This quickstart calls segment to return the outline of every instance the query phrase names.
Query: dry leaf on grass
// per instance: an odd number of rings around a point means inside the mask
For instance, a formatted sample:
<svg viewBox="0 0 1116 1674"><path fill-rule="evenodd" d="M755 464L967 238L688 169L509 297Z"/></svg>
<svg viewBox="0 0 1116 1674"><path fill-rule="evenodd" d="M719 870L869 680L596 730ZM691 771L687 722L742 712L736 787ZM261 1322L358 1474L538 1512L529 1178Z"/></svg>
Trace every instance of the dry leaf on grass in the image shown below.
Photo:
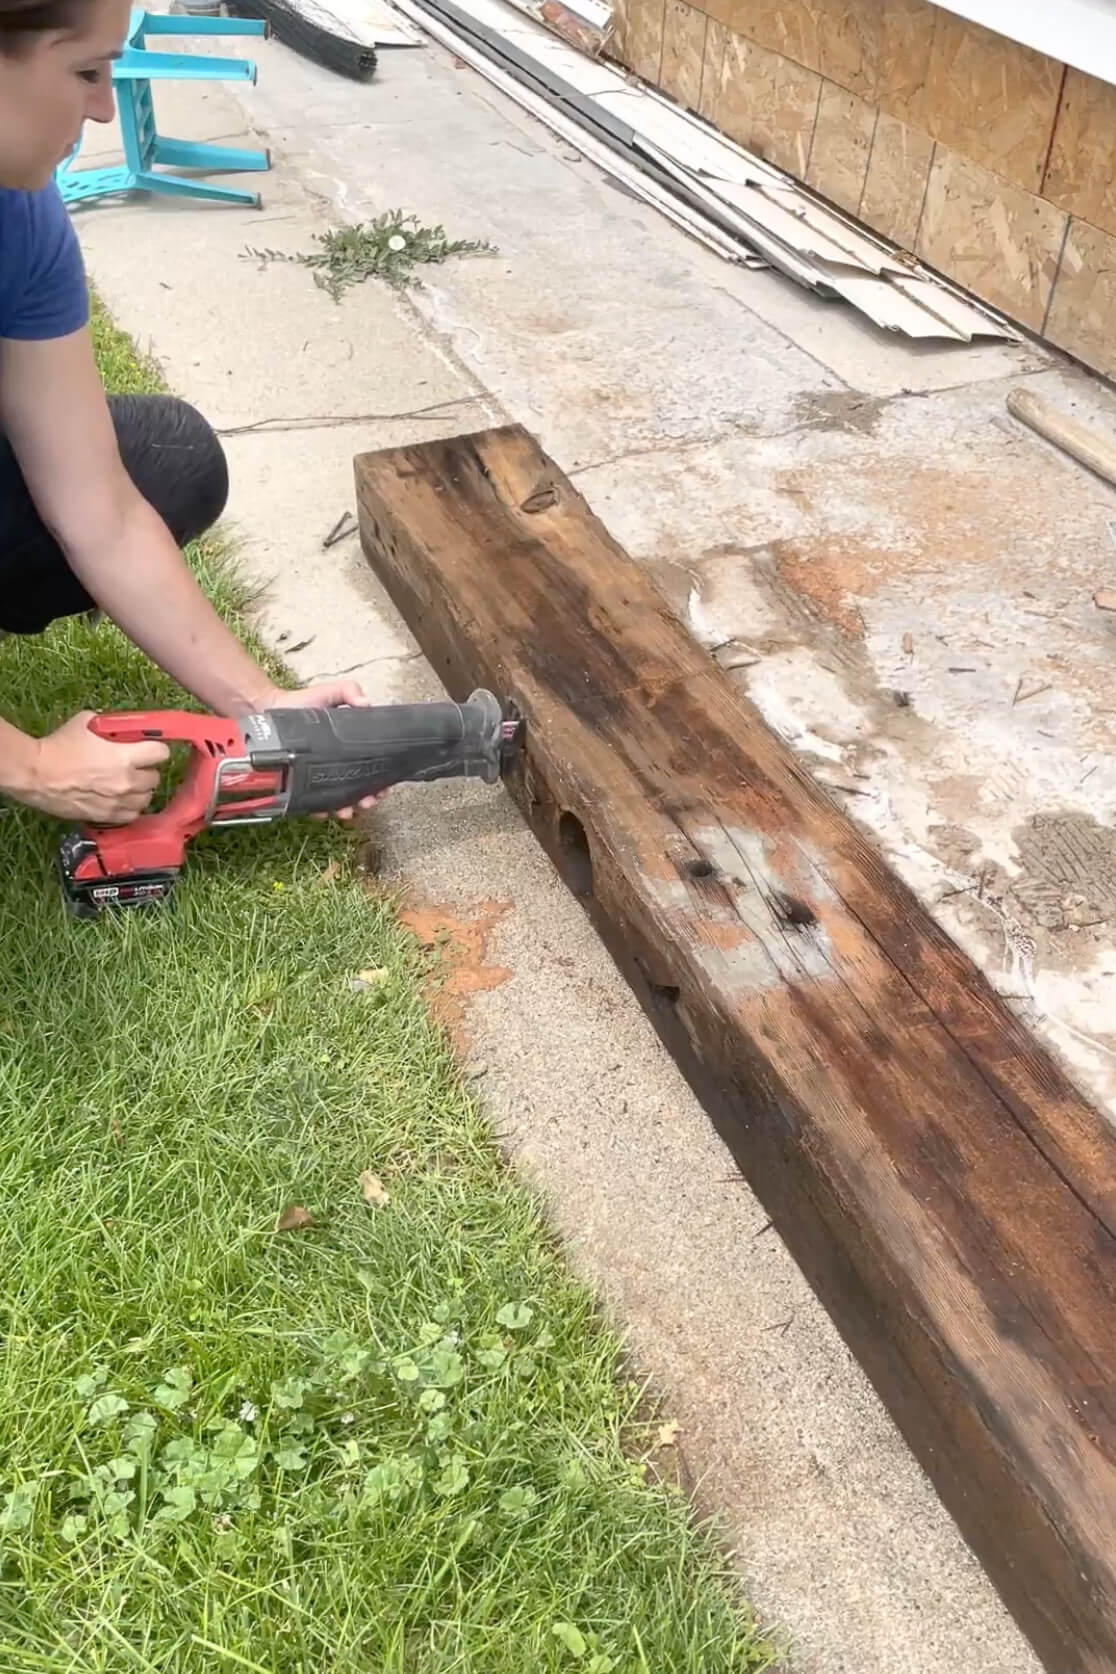
<svg viewBox="0 0 1116 1674"><path fill-rule="evenodd" d="M389 971L384 967L366 969L359 972L350 980L350 985L354 992L379 986L386 978Z"/></svg>
<svg viewBox="0 0 1116 1674"><path fill-rule="evenodd" d="M390 1200L389 1194L379 1177L369 1170L364 1170L359 1177L359 1182L364 1200L369 1206L386 1206Z"/></svg>
<svg viewBox="0 0 1116 1674"><path fill-rule="evenodd" d="M675 1446L681 1433L682 1427L680 1423L672 1420L661 1426L658 1435L658 1442L660 1447L670 1447Z"/></svg>
<svg viewBox="0 0 1116 1674"><path fill-rule="evenodd" d="M288 1205L279 1215L276 1226L276 1232L305 1230L313 1227L315 1223L311 1214L307 1209L300 1205Z"/></svg>
<svg viewBox="0 0 1116 1674"><path fill-rule="evenodd" d="M331 860L322 872L320 881L324 883L330 882L339 876L341 868L338 860Z"/></svg>

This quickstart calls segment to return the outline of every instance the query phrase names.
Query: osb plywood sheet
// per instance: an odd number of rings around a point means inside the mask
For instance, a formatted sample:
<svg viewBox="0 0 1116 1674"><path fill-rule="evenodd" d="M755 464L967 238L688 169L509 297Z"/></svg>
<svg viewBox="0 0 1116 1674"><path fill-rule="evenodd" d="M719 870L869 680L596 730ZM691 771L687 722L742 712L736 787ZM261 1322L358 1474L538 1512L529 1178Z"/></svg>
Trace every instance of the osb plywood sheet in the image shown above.
<svg viewBox="0 0 1116 1674"><path fill-rule="evenodd" d="M719 98L723 61L728 32L724 25L710 18L707 25L703 57L701 88L698 109L700 114L710 122L714 122L714 114Z"/></svg>
<svg viewBox="0 0 1116 1674"><path fill-rule="evenodd" d="M937 8L923 0L695 0L701 9L736 33L803 66L820 72L828 79L863 98L884 103L891 112L911 120L911 105L925 84Z"/></svg>
<svg viewBox="0 0 1116 1674"><path fill-rule="evenodd" d="M904 249L914 250L934 149L934 142L921 131L881 110L874 133L859 214L863 221Z"/></svg>
<svg viewBox="0 0 1116 1674"><path fill-rule="evenodd" d="M1007 182L968 158L939 144L935 150L917 242L916 254L1019 322L1037 331L1042 325L1067 225L1067 216L1051 204Z"/></svg>
<svg viewBox="0 0 1116 1674"><path fill-rule="evenodd" d="M824 80L821 90L806 181L823 196L839 206L854 213L858 210L866 178L877 114L874 106L830 82Z"/></svg>
<svg viewBox="0 0 1116 1674"><path fill-rule="evenodd" d="M705 39L709 21L706 16L683 0L666 0L665 10L661 69L659 84L663 91L689 109L698 110L700 106Z"/></svg>
<svg viewBox="0 0 1116 1674"><path fill-rule="evenodd" d="M736 141L776 165L802 178L806 174L822 79L815 73L729 30L723 51L720 82L712 113L713 122Z"/></svg>
<svg viewBox="0 0 1116 1674"><path fill-rule="evenodd" d="M661 66L664 18L664 0L615 0L613 15L614 29L607 54L648 81L657 84Z"/></svg>
<svg viewBox="0 0 1116 1674"><path fill-rule="evenodd" d="M876 90L881 0L813 0L818 21L820 48L820 69L826 78L866 99L874 99Z"/></svg>
<svg viewBox="0 0 1116 1674"><path fill-rule="evenodd" d="M1116 237L1077 220L1071 220L1053 295L1045 333L1054 343L1106 374L1116 374Z"/></svg>
<svg viewBox="0 0 1116 1674"><path fill-rule="evenodd" d="M1116 233L1116 87L1069 67L1066 74L1042 195L1072 214L1109 233Z"/></svg>
<svg viewBox="0 0 1116 1674"><path fill-rule="evenodd" d="M938 9L922 0L880 0L875 95L876 102L889 114L917 128L921 123L921 108L925 94Z"/></svg>
<svg viewBox="0 0 1116 1674"><path fill-rule="evenodd" d="M1062 66L1043 55L940 9L936 19L925 92L912 113L920 126L945 145L1033 193L1039 191L1053 131L1062 78Z"/></svg>
<svg viewBox="0 0 1116 1674"><path fill-rule="evenodd" d="M825 10L825 0L698 0L702 10L719 23L768 50L789 58L803 67L818 70L820 62L819 33L819 14Z"/></svg>

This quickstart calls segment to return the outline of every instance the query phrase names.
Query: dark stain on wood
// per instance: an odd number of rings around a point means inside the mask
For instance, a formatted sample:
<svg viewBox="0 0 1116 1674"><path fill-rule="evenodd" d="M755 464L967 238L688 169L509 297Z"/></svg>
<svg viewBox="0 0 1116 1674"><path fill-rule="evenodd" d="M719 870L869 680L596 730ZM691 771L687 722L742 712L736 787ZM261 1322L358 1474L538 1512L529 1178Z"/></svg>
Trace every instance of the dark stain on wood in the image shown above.
<svg viewBox="0 0 1116 1674"><path fill-rule="evenodd" d="M525 431L512 427L360 458L356 469L364 550L452 696L482 684L517 702L526 720L526 753L507 785L699 1096L791 1251L1047 1667L1058 1674L1116 1674L1116 1135L1001 1001L988 983L735 689ZM543 518L523 508L541 484L554 482L558 499Z"/></svg>
<svg viewBox="0 0 1116 1674"><path fill-rule="evenodd" d="M817 921L813 910L804 902L780 890L773 890L770 895L772 905L778 917L789 927L795 929L807 929L813 927Z"/></svg>

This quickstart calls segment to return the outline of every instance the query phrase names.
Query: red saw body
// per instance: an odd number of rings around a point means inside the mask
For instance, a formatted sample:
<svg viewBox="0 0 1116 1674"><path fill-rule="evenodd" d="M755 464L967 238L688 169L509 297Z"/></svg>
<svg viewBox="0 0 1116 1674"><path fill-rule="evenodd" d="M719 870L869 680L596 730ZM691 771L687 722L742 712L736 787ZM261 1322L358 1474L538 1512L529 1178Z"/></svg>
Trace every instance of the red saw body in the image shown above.
<svg viewBox="0 0 1116 1674"><path fill-rule="evenodd" d="M492 693L477 690L466 702L271 710L236 720L178 711L133 712L93 717L89 728L102 738L124 744L153 740L190 745L191 757L182 782L166 806L122 826L78 828L64 838L58 856L66 902L77 917L96 917L104 908L149 906L166 898L184 864L187 843L205 827L268 822L276 818L337 811L402 781L425 782L448 777L480 777L491 784L499 779L518 745L521 727L516 713L505 713Z"/></svg>

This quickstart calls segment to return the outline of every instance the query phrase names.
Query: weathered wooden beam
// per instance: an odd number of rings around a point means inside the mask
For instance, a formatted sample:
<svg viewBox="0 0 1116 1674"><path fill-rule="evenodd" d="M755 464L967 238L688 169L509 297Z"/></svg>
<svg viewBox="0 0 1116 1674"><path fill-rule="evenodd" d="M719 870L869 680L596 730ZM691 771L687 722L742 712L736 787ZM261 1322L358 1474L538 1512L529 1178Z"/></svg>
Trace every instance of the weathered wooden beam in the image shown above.
<svg viewBox="0 0 1116 1674"><path fill-rule="evenodd" d="M508 784L539 839L585 908L790 1248L1047 1668L1059 1674L1116 1674L1116 1137L867 841L811 780L526 433L515 427L359 457L356 464L362 542L372 564L452 696L482 684L517 701L526 719L527 752Z"/></svg>

